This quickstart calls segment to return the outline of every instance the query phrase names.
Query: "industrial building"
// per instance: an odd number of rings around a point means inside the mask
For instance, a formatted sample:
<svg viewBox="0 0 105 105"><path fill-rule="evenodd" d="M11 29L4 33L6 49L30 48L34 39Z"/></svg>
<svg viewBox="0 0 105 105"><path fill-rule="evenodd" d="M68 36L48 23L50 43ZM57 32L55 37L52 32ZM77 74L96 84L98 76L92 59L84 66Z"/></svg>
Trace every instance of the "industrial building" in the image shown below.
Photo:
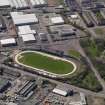
<svg viewBox="0 0 105 105"><path fill-rule="evenodd" d="M28 25L24 25L26 26L18 26L18 34L19 36L29 34L34 34L35 36L36 32L37 31L30 29L32 28Z"/></svg>
<svg viewBox="0 0 105 105"><path fill-rule="evenodd" d="M23 42L27 43L28 42L35 42L36 40L35 36L32 34L27 34L25 35L21 35Z"/></svg>
<svg viewBox="0 0 105 105"><path fill-rule="evenodd" d="M0 79L0 93L2 93L8 89L11 85L11 84L8 80L2 79Z"/></svg>
<svg viewBox="0 0 105 105"><path fill-rule="evenodd" d="M68 92L60 89L54 88L53 90L53 94L54 93L64 96L67 96Z"/></svg>
<svg viewBox="0 0 105 105"><path fill-rule="evenodd" d="M9 7L13 8L20 9L28 8L29 7L27 2L25 1L27 0L0 0L0 7L5 7L5 8Z"/></svg>
<svg viewBox="0 0 105 105"><path fill-rule="evenodd" d="M50 19L52 24L55 25L60 24L64 24L64 19L60 16L56 16L58 17L51 17L51 19Z"/></svg>
<svg viewBox="0 0 105 105"><path fill-rule="evenodd" d="M10 102L8 103L6 104L8 105L19 105L16 103Z"/></svg>
<svg viewBox="0 0 105 105"><path fill-rule="evenodd" d="M2 16L0 16L0 32L4 30L5 28L6 30L6 25Z"/></svg>
<svg viewBox="0 0 105 105"><path fill-rule="evenodd" d="M75 28L70 25L65 24L63 25L50 26L50 31L52 34L56 33L62 37L68 36L75 35Z"/></svg>
<svg viewBox="0 0 105 105"><path fill-rule="evenodd" d="M38 19L35 14L25 14L22 12L12 12L10 13L14 24L17 26L28 25L38 23Z"/></svg>
<svg viewBox="0 0 105 105"><path fill-rule="evenodd" d="M101 12L103 11L98 10L94 10L92 11L94 15L94 20L96 21L97 25L105 25L105 18L103 13Z"/></svg>
<svg viewBox="0 0 105 105"><path fill-rule="evenodd" d="M93 27L94 25L94 21L93 23L94 20L91 14L91 12L87 11L86 11L82 13L81 16L83 19L83 20L85 23L87 27Z"/></svg>
<svg viewBox="0 0 105 105"><path fill-rule="evenodd" d="M28 25L24 25L26 26L18 26L18 36L22 38L23 42L26 42L24 43L29 42L35 42L36 40L34 35L36 34L36 31L31 29L32 28Z"/></svg>
<svg viewBox="0 0 105 105"><path fill-rule="evenodd" d="M24 97L28 97L26 96L33 91L34 91L34 90L37 86L35 82L36 81L26 81L24 85L22 87L18 92L18 94Z"/></svg>
<svg viewBox="0 0 105 105"><path fill-rule="evenodd" d="M29 6L26 0L8 0L10 4L10 5L12 8L21 9L29 8Z"/></svg>
<svg viewBox="0 0 105 105"><path fill-rule="evenodd" d="M31 3L33 7L37 7L46 6L47 4L48 3L44 0L30 0Z"/></svg>
<svg viewBox="0 0 105 105"><path fill-rule="evenodd" d="M0 0L0 8L6 7L4 8L10 7L10 2L7 0Z"/></svg>
<svg viewBox="0 0 105 105"><path fill-rule="evenodd" d="M64 24L65 25L61 25L51 26L49 27L52 39L54 40L52 41L66 40L72 36L76 35L76 29L70 25Z"/></svg>
<svg viewBox="0 0 105 105"><path fill-rule="evenodd" d="M5 39L1 39L0 42L1 45L4 46L16 45L17 44L15 38L9 38Z"/></svg>
<svg viewBox="0 0 105 105"><path fill-rule="evenodd" d="M48 41L46 34L47 33L40 33L38 34L41 41Z"/></svg>
<svg viewBox="0 0 105 105"><path fill-rule="evenodd" d="M73 13L75 11L80 11L81 9L80 5L78 4L77 0L64 0L65 3Z"/></svg>
<svg viewBox="0 0 105 105"><path fill-rule="evenodd" d="M65 97L69 95L71 95L71 91L73 93L73 91L74 90L70 89L69 85L58 85L53 89L53 93L55 93ZM73 94L72 94L72 95L73 95Z"/></svg>
<svg viewBox="0 0 105 105"><path fill-rule="evenodd" d="M94 6L92 6L92 3L93 5L92 0L81 0L81 6L86 8L90 8Z"/></svg>
<svg viewBox="0 0 105 105"><path fill-rule="evenodd" d="M9 7L17 9L23 9L30 8L29 3L30 2L33 7L36 7L47 6L47 4L46 0L31 0L28 2L25 0L0 0L0 7L5 7L5 8Z"/></svg>

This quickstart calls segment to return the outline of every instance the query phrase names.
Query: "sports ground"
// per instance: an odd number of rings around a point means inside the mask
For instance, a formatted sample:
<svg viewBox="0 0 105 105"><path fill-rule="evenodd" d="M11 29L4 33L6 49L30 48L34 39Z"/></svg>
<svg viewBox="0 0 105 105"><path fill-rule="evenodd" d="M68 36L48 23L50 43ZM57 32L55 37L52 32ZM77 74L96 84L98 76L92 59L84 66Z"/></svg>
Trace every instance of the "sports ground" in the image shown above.
<svg viewBox="0 0 105 105"><path fill-rule="evenodd" d="M26 67L31 68L37 71L42 72L45 74L46 73L52 75L58 76L62 76L69 75L75 72L77 68L74 62L67 60L66 59L55 56L48 54L36 51L24 51L22 52L21 52L15 56L15 61L19 64Z"/></svg>

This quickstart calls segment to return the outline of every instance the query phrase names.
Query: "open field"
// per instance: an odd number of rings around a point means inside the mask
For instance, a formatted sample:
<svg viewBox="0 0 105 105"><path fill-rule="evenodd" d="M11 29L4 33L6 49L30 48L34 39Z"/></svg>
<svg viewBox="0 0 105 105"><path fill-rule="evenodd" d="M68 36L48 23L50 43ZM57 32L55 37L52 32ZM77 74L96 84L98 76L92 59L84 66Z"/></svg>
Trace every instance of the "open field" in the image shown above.
<svg viewBox="0 0 105 105"><path fill-rule="evenodd" d="M78 51L74 50L69 50L68 52L70 56L74 57L78 59L82 58L81 57L81 55Z"/></svg>
<svg viewBox="0 0 105 105"><path fill-rule="evenodd" d="M88 56L89 56L95 67L98 71L99 72L101 77L105 80L105 72L104 67L105 69L105 62L104 64L105 61L103 53L105 48L105 40L103 39L98 39L90 40L92 39L89 39L85 40L81 40L81 44L85 51Z"/></svg>
<svg viewBox="0 0 105 105"><path fill-rule="evenodd" d="M36 69L40 71L41 73L41 71L45 73L52 74L65 75L69 74L67 75L74 73L76 69L76 65L72 62L68 60L60 58L60 57L53 56L48 54L35 51L27 51L29 52L25 51L27 52L23 52L17 55L19 56L16 56L16 59L18 60L16 60L18 64L28 67L32 68L36 70Z"/></svg>
<svg viewBox="0 0 105 105"><path fill-rule="evenodd" d="M95 28L94 31L97 35L102 36L104 36L105 34L104 28Z"/></svg>

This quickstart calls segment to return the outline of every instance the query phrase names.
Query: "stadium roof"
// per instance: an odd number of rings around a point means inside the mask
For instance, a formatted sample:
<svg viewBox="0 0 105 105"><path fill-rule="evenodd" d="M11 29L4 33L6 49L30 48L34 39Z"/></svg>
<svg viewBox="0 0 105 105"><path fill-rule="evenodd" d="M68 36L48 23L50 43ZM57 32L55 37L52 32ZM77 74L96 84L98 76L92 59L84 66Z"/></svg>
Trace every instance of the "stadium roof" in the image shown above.
<svg viewBox="0 0 105 105"><path fill-rule="evenodd" d="M60 16L58 17L52 17L51 20L52 24L63 24L64 22L63 18Z"/></svg>
<svg viewBox="0 0 105 105"><path fill-rule="evenodd" d="M28 25L34 23L38 23L38 20L35 14L23 14L23 12L11 12L11 16L15 25L25 25L23 24L27 25L26 24Z"/></svg>
<svg viewBox="0 0 105 105"><path fill-rule="evenodd" d="M27 34L25 35L21 35L21 36L23 40L23 42L35 41L36 40L33 34Z"/></svg>
<svg viewBox="0 0 105 105"><path fill-rule="evenodd" d="M14 44L16 43L15 38L7 38L9 39L4 39L0 40L1 45Z"/></svg>

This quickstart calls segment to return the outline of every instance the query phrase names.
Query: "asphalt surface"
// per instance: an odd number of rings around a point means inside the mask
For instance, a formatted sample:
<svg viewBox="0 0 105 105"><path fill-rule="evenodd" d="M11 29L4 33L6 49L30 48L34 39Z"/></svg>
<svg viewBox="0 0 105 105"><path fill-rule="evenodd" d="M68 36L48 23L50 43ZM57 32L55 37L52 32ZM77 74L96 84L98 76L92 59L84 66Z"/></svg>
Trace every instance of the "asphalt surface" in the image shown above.
<svg viewBox="0 0 105 105"><path fill-rule="evenodd" d="M64 83L51 79L40 76L38 76L40 78L51 81L52 82L56 84L64 86L63 85L67 86L66 85L68 86L66 87L70 87L69 88L74 90L75 92L79 91L77 92L83 92L84 94L93 96L104 97L105 99L105 94L103 93L98 93L94 92L81 88L71 85ZM7 66L3 64L1 66L7 69L9 69L20 72L22 75L28 75L33 77L37 77L37 76L36 74L33 74L19 69Z"/></svg>

